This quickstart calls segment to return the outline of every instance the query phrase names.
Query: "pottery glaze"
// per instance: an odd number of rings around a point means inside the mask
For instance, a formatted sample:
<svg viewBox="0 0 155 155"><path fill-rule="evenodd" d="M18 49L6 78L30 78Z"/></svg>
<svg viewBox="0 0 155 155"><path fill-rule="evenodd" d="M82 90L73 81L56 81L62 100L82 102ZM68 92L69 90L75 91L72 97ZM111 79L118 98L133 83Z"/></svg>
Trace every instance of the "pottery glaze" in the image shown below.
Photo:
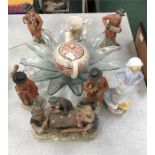
<svg viewBox="0 0 155 155"><path fill-rule="evenodd" d="M75 42L64 42L57 47L55 51L52 55L52 61L53 63L59 71L67 76L71 76L71 78L75 79L78 75L78 73L82 72L86 67L88 65L89 59L89 54L87 50L82 44Z"/></svg>
<svg viewBox="0 0 155 155"><path fill-rule="evenodd" d="M71 34L72 39L77 41L80 42L85 40L85 34L87 30L87 26L91 24L91 20L89 19L85 19L85 20L79 16L71 16L67 18L65 22L67 27L67 29Z"/></svg>

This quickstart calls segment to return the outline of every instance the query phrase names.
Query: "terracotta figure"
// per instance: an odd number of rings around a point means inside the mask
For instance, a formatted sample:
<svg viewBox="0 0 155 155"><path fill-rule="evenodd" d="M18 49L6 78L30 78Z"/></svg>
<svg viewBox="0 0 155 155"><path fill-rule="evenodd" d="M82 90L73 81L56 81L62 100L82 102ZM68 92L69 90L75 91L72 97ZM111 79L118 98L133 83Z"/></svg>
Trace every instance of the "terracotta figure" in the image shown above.
<svg viewBox="0 0 155 155"><path fill-rule="evenodd" d="M29 3L25 3L24 6L24 10L26 11L26 15L23 18L24 25L25 24L27 24L29 30L34 38L34 42L35 41L39 43L43 42L42 35L41 37L42 29L43 22L42 20L39 14L38 14L34 11L33 6L32 7Z"/></svg>
<svg viewBox="0 0 155 155"><path fill-rule="evenodd" d="M20 71L18 71L19 66L15 64L14 69L12 72L12 77L13 81L16 85L15 88L17 93L23 104L23 105L30 106L39 106L44 107L46 103L45 99L39 95L38 88L36 84L35 85L34 81L30 80L24 72Z"/></svg>
<svg viewBox="0 0 155 155"><path fill-rule="evenodd" d="M90 105L93 104L95 103L93 102L97 102L97 104L99 104L103 102L104 97L104 93L107 89L108 87L108 83L105 77L103 75L102 77L102 72L97 68L92 68L89 75L88 79L85 83L84 86L84 90L87 94L87 99Z"/></svg>
<svg viewBox="0 0 155 155"><path fill-rule="evenodd" d="M100 47L112 46L113 45L120 45L118 44L117 44L115 38L116 40L117 33L120 33L121 32L121 28L120 26L122 18L123 15L124 17L124 10L122 9L120 9L116 11L116 14L111 14L103 17L102 20L103 24L105 25L105 29L104 33L105 37L101 44L100 43Z"/></svg>

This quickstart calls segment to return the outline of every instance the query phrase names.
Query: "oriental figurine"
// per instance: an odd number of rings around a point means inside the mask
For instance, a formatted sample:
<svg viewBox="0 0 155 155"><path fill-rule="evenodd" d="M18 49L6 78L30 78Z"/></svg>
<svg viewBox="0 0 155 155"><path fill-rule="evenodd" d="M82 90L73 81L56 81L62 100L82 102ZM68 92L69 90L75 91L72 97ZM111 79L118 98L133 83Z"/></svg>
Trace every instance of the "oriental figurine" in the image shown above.
<svg viewBox="0 0 155 155"><path fill-rule="evenodd" d="M113 113L116 114L122 114L127 111L131 103L130 98L133 88L143 79L143 75L141 71L141 68L143 65L142 61L138 58L136 57L130 58L126 65L127 67L125 68L121 71L116 73L116 77L118 78L119 83L117 87L115 88L110 88L105 94L105 101L107 105L107 109Z"/></svg>
<svg viewBox="0 0 155 155"><path fill-rule="evenodd" d="M13 82L16 84L15 89L18 95L22 102L23 107L31 109L34 106L38 106L42 108L46 105L46 102L44 98L40 96L38 92L38 88L36 84L33 81L29 79L25 73L21 71L18 71L19 66L17 65L15 65L13 70L11 74Z"/></svg>
<svg viewBox="0 0 155 155"><path fill-rule="evenodd" d="M121 28L120 26L122 18L123 15L124 17L124 13L125 13L123 9L120 9L116 11L116 14L111 14L103 17L102 20L103 24L105 25L105 29L104 34L105 38L103 40L100 45L101 48L108 46L115 46L113 45L120 46L118 45L120 44L116 43L116 39L117 33L120 33L121 32Z"/></svg>
<svg viewBox="0 0 155 155"><path fill-rule="evenodd" d="M84 87L85 88L83 88L87 95L87 101L89 105L91 105L93 110L97 109L96 108L96 107L101 106L102 102L103 104L104 96L104 92L109 88L108 83L105 77L103 75L102 77L102 72L97 68L92 68L89 74L88 80L85 82Z"/></svg>
<svg viewBox="0 0 155 155"><path fill-rule="evenodd" d="M27 24L28 28L32 35L34 39L34 42L40 43L44 43L44 41L42 37L42 30L43 30L42 28L43 22L41 18L34 10L33 6L28 3L25 3L24 5L24 9L26 13L26 14L23 18L24 25L25 24Z"/></svg>
<svg viewBox="0 0 155 155"><path fill-rule="evenodd" d="M67 99L60 97L51 97L49 100L51 107L44 109L39 108L41 107L34 107L31 112L32 113L32 117L31 118L30 123L32 127L35 132L35 137L40 139L61 140L69 139L71 140L78 139L83 137L88 138L96 131L98 123L98 121L97 117L90 106L89 105L76 107L73 107L72 103ZM67 108L67 112L64 116L64 108ZM60 107L64 107L61 111ZM61 106L60 103L58 106L58 102L61 102ZM59 106L58 107L58 108L55 107Z"/></svg>

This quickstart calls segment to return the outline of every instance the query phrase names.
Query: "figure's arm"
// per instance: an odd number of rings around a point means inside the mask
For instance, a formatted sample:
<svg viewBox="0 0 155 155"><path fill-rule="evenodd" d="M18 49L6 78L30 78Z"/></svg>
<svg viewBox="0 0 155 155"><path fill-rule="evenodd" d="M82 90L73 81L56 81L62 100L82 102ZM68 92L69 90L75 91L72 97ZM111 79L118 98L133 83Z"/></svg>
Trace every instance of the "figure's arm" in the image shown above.
<svg viewBox="0 0 155 155"><path fill-rule="evenodd" d="M15 86L15 89L18 94L20 93L20 92L17 86Z"/></svg>
<svg viewBox="0 0 155 155"><path fill-rule="evenodd" d="M23 103L28 105L29 103L27 99L27 97L26 92L21 90L16 86L15 85L15 89L17 93L19 98L20 98Z"/></svg>
<svg viewBox="0 0 155 155"><path fill-rule="evenodd" d="M36 82L30 81L29 84L29 86L28 86L31 92L38 92L38 88L35 83Z"/></svg>
<svg viewBox="0 0 155 155"><path fill-rule="evenodd" d="M32 124L31 125L31 126L36 133L40 134L44 133L44 130L40 127L36 126L38 125Z"/></svg>
<svg viewBox="0 0 155 155"><path fill-rule="evenodd" d="M19 69L19 65L14 65L14 68L12 72L11 73L11 74L12 79L13 77L18 70Z"/></svg>
<svg viewBox="0 0 155 155"><path fill-rule="evenodd" d="M26 100L26 96L27 90L21 90L16 86L15 85L15 89L17 93L20 97L20 98L24 99L25 98Z"/></svg>
<svg viewBox="0 0 155 155"><path fill-rule="evenodd" d="M48 118L45 118L45 119L42 124L41 129L41 131L44 131L48 126Z"/></svg>
<svg viewBox="0 0 155 155"><path fill-rule="evenodd" d="M89 92L87 93L91 93L92 87L91 89L91 84L90 80L87 80L85 84L84 85L84 91Z"/></svg>
<svg viewBox="0 0 155 155"><path fill-rule="evenodd" d="M104 77L102 77L102 81L100 91L98 92L102 93L106 92L104 91L106 90L110 87L109 86L106 78Z"/></svg>
<svg viewBox="0 0 155 155"><path fill-rule="evenodd" d="M42 28L43 22L40 16L41 15L36 14L35 17L38 22L38 30Z"/></svg>
<svg viewBox="0 0 155 155"><path fill-rule="evenodd" d="M33 121L32 118L30 122L32 127L33 128L35 132L39 134L44 133L45 130L48 126L48 120L49 112L45 112L44 115L44 119L42 123L41 127L37 126Z"/></svg>
<svg viewBox="0 0 155 155"><path fill-rule="evenodd" d="M45 111L44 114L44 120L41 127L41 130L44 131L48 126L49 112L50 111Z"/></svg>
<svg viewBox="0 0 155 155"><path fill-rule="evenodd" d="M119 71L115 74L117 75L120 75L125 73L125 71L123 70Z"/></svg>
<svg viewBox="0 0 155 155"><path fill-rule="evenodd" d="M27 18L26 14L23 18L23 22L24 24L28 24Z"/></svg>
<svg viewBox="0 0 155 155"><path fill-rule="evenodd" d="M108 22L107 21L111 19L113 15L108 15L103 17L102 16L102 21L105 26L107 26Z"/></svg>
<svg viewBox="0 0 155 155"><path fill-rule="evenodd" d="M137 85L144 77L142 73L140 72L135 80L134 85Z"/></svg>
<svg viewBox="0 0 155 155"><path fill-rule="evenodd" d="M115 74L116 78L120 81L118 82L122 82L121 78L120 77L124 75L125 75L125 70L123 70L118 72Z"/></svg>
<svg viewBox="0 0 155 155"><path fill-rule="evenodd" d="M106 78L104 76L104 86L107 90L109 87L108 82Z"/></svg>

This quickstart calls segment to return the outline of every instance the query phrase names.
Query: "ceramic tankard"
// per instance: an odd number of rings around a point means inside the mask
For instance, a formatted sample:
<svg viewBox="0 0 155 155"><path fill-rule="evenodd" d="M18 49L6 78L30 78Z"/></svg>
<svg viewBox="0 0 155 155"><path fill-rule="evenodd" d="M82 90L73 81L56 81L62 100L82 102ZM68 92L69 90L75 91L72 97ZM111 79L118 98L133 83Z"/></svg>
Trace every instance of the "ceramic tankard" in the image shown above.
<svg viewBox="0 0 155 155"><path fill-rule="evenodd" d="M88 19L84 20L84 19L78 16L71 16L67 18L65 22L67 27L67 30L71 32L72 40L77 41L82 41L85 37L84 35L86 34L87 26L88 25L91 23L90 19Z"/></svg>

